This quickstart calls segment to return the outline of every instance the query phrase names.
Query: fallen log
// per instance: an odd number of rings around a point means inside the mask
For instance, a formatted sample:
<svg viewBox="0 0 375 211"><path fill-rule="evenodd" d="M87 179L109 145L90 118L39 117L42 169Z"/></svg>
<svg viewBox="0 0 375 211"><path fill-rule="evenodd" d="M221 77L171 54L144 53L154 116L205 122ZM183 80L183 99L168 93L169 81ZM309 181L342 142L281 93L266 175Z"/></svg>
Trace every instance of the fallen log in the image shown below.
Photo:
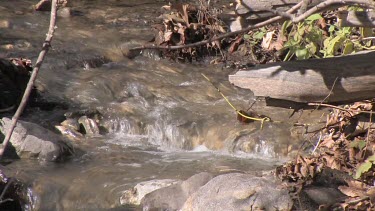
<svg viewBox="0 0 375 211"><path fill-rule="evenodd" d="M254 95L305 103L310 102L348 102L357 100L370 99L375 97L375 65L372 63L375 58L375 51L371 51L352 55L331 58L303 60L297 61L272 63L258 66L245 71L239 71L233 75L229 75L229 81L236 86L253 91Z"/></svg>

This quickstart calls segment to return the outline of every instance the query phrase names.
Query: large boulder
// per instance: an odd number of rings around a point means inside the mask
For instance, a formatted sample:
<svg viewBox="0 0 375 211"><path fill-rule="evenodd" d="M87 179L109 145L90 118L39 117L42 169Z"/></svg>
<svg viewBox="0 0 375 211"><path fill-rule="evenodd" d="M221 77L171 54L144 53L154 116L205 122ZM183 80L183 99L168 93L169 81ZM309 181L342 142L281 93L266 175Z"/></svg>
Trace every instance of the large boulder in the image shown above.
<svg viewBox="0 0 375 211"><path fill-rule="evenodd" d="M173 185L182 181L170 179L162 179L160 180L155 180L145 181L137 184L136 186L129 190L124 191L121 197L120 198L120 204L125 205L140 205L141 201L144 197L147 194L159 189Z"/></svg>
<svg viewBox="0 0 375 211"><path fill-rule="evenodd" d="M204 172L197 174L182 182L163 188L159 189L148 194L142 199L141 204L143 206L143 210L179 210L183 205L188 197L195 192L213 178L211 174ZM204 208L200 210L205 210Z"/></svg>
<svg viewBox="0 0 375 211"><path fill-rule="evenodd" d="M10 142L14 148L17 155L21 158L37 158L43 161L58 161L62 160L66 158L73 153L73 149L72 145L68 142L64 140L56 134L36 124L19 120L13 132ZM0 120L0 132L5 135L9 130L11 123L11 119L5 117Z"/></svg>
<svg viewBox="0 0 375 211"><path fill-rule="evenodd" d="M293 202L287 191L279 186L281 186L274 177L259 177L247 174L237 173L231 173L229 174L221 175L214 178L189 197L181 209L184 211L188 211L203 210L208 211L225 210L229 211L242 210L265 210L269 211L274 210L292 210Z"/></svg>

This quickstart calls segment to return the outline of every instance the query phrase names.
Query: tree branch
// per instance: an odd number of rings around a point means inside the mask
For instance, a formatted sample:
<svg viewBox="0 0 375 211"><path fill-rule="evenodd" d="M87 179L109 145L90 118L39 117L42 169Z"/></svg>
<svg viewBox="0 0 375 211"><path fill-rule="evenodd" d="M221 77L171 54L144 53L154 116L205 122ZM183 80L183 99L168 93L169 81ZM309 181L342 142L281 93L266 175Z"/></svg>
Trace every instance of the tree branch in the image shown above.
<svg viewBox="0 0 375 211"><path fill-rule="evenodd" d="M173 50L185 48L194 47L210 43L214 41L222 39L228 37L233 36L250 31L250 30L259 28L278 21L284 19L284 18L280 16L277 16L272 18L254 25L249 26L243 29L237 31L226 33L216 37L198 42L179 46L147 46L139 47L131 49L129 50L133 50L154 49L166 49ZM301 3L299 3L286 12L286 13L291 14L297 10L300 7Z"/></svg>
<svg viewBox="0 0 375 211"><path fill-rule="evenodd" d="M375 7L375 3L371 2L368 0L328 0L326 1L321 3L315 6L308 10L304 13L292 19L291 18L292 22L297 23L302 21L311 15L315 13L321 12L325 10L326 10L332 6L337 8L342 6L345 5L355 5L360 6L366 8L370 8L374 9Z"/></svg>
<svg viewBox="0 0 375 211"><path fill-rule="evenodd" d="M1 159L7 146L9 142L17 122L22 113L26 106L29 97L32 90L34 86L35 81L40 68L43 62L44 58L48 51L51 45L51 41L55 30L56 18L57 4L57 0L52 0L51 12L49 29L42 47L42 50L39 55L36 63L26 88L20 104L17 110L12 119L11 125L2 144L2 148L0 150L0 159Z"/></svg>
<svg viewBox="0 0 375 211"><path fill-rule="evenodd" d="M130 49L132 51L136 50L153 49L164 49L173 50L194 47L210 43L214 41L223 39L232 36L247 32L251 30L259 28L281 20L289 19L295 23L303 21L304 19L313 14L319 12L332 8L336 8L340 7L344 5L355 5L367 8L375 8L375 3L368 0L327 0L313 7L302 14L296 17L291 15L304 4L304 0L294 6L286 12L282 12L273 10L274 13L278 15L278 16L271 18L267 20L254 25L252 25L240 30L223 34L219 36L198 42L184 45L176 46L146 46L138 47Z"/></svg>

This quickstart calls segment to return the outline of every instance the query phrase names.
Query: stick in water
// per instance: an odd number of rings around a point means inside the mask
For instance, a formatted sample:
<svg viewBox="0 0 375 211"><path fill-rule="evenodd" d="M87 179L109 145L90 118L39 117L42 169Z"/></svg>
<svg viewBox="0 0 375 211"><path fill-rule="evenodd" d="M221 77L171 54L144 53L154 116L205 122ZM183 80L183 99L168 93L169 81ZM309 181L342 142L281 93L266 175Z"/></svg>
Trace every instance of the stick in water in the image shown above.
<svg viewBox="0 0 375 211"><path fill-rule="evenodd" d="M16 112L12 118L11 126L10 127L3 142L2 147L0 150L0 159L1 159L7 146L9 142L17 122L23 111L26 106L29 97L34 85L37 75L45 57L51 45L51 41L55 30L56 18L57 4L57 0L52 0L51 10L50 21L49 29L42 47L42 49L39 55L36 63L28 83L21 101L19 107L18 107Z"/></svg>

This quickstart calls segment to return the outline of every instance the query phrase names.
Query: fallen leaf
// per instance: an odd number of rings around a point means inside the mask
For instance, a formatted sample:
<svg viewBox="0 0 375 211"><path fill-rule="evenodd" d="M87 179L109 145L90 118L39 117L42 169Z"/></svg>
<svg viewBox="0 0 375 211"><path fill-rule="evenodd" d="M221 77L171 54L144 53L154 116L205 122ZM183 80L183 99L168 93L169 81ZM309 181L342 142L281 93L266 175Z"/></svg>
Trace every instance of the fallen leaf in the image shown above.
<svg viewBox="0 0 375 211"><path fill-rule="evenodd" d="M271 32L267 32L265 36L264 38L263 36L262 45L261 43L262 48L267 49L265 50L269 50L275 31L269 31Z"/></svg>
<svg viewBox="0 0 375 211"><path fill-rule="evenodd" d="M353 188L351 188L347 186L339 186L338 189L344 194L348 196L353 197L364 196L365 194L365 192L361 190Z"/></svg>
<svg viewBox="0 0 375 211"><path fill-rule="evenodd" d="M359 179L362 175L364 173L368 172L371 168L373 164L374 163L370 162L367 161L363 163L357 168L354 178L357 179Z"/></svg>

